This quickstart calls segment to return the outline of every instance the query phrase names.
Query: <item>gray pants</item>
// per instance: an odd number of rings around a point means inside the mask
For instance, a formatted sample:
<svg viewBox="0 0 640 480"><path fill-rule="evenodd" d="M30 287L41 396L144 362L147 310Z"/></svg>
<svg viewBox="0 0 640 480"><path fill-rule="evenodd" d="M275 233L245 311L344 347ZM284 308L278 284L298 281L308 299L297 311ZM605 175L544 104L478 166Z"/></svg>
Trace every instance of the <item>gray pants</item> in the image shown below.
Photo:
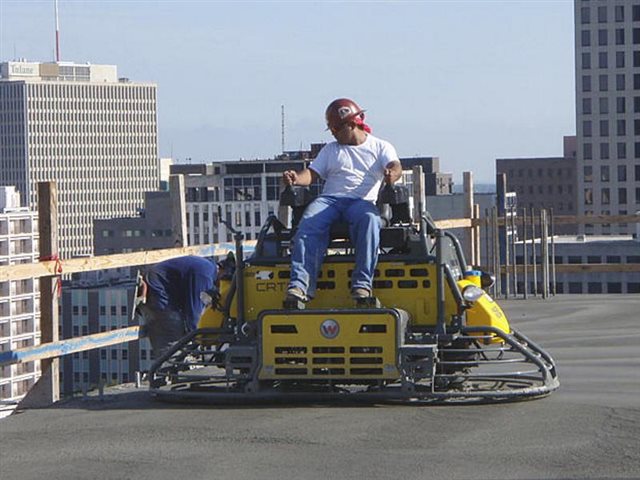
<svg viewBox="0 0 640 480"><path fill-rule="evenodd" d="M155 358L159 358L172 344L184 336L187 332L184 320L179 312L169 309L160 310L143 304L138 307L144 319L146 330L151 343Z"/></svg>

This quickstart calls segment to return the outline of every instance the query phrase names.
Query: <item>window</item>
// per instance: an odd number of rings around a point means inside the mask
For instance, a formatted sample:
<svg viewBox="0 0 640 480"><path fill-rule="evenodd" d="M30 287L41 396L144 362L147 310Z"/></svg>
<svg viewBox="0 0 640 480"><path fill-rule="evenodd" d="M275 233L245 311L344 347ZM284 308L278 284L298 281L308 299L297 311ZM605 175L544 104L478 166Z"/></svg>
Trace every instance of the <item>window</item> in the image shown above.
<svg viewBox="0 0 640 480"><path fill-rule="evenodd" d="M623 22L624 20L624 6L622 5L616 5L614 8L614 14L615 22Z"/></svg>
<svg viewBox="0 0 640 480"><path fill-rule="evenodd" d="M582 88L583 92L590 92L591 90L591 78L589 75L586 75L582 76ZM634 79L636 76L640 77L640 76L640 75L634 75ZM639 84L640 82L640 78L638 80Z"/></svg>
<svg viewBox="0 0 640 480"><path fill-rule="evenodd" d="M633 66L636 67L640 67L640 51L634 51L633 54Z"/></svg>
<svg viewBox="0 0 640 480"><path fill-rule="evenodd" d="M592 205L593 203L593 192L592 188L585 188L584 191L584 203L587 205Z"/></svg>
<svg viewBox="0 0 640 480"><path fill-rule="evenodd" d="M634 145L634 158L640 158L640 142L635 142ZM635 179L638 180L638 178Z"/></svg>
<svg viewBox="0 0 640 480"><path fill-rule="evenodd" d="M632 21L640 21L640 5L633 5L632 8Z"/></svg>
<svg viewBox="0 0 640 480"><path fill-rule="evenodd" d="M591 160L592 158L592 144L590 143L587 143L583 144L583 156L585 160Z"/></svg>
<svg viewBox="0 0 640 480"><path fill-rule="evenodd" d="M584 166L583 168L584 182L592 182L593 180L593 170L592 166Z"/></svg>
<svg viewBox="0 0 640 480"><path fill-rule="evenodd" d="M610 204L610 192L609 188L602 188L601 191L601 204L606 205Z"/></svg>
<svg viewBox="0 0 640 480"><path fill-rule="evenodd" d="M633 36L633 44L640 44L640 28L633 28L633 32L632 30Z"/></svg>
<svg viewBox="0 0 640 480"><path fill-rule="evenodd" d="M608 91L608 75L599 75L599 91Z"/></svg>
<svg viewBox="0 0 640 480"><path fill-rule="evenodd" d="M627 203L627 189L625 188L618 188L618 203L622 205L628 204Z"/></svg>
<svg viewBox="0 0 640 480"><path fill-rule="evenodd" d="M625 41L624 29L620 28L622 29L616 29L615 32L615 41L616 45L624 45Z"/></svg>
<svg viewBox="0 0 640 480"><path fill-rule="evenodd" d="M599 123L600 136L604 137L608 137L609 135L609 124L608 120L601 120Z"/></svg>
<svg viewBox="0 0 640 480"><path fill-rule="evenodd" d="M581 33L581 46L586 47L587 47L591 45L590 35L590 31L588 30L583 30Z"/></svg>
<svg viewBox="0 0 640 480"><path fill-rule="evenodd" d="M116 316L117 314L117 307L115 306L111 306L110 308L110 312L111 316Z"/></svg>
<svg viewBox="0 0 640 480"><path fill-rule="evenodd" d="M621 91L625 89L625 75L623 74L617 74L616 77L616 90Z"/></svg>
<svg viewBox="0 0 640 480"><path fill-rule="evenodd" d="M627 180L627 172L626 165L619 165L617 168L617 177L618 181L623 182Z"/></svg>
<svg viewBox="0 0 640 480"><path fill-rule="evenodd" d="M591 69L591 58L590 53L582 53L582 69L588 70L586 69Z"/></svg>
<svg viewBox="0 0 640 480"><path fill-rule="evenodd" d="M112 349L111 352L111 359L113 360L117 360L117 349Z"/></svg>
<svg viewBox="0 0 640 480"><path fill-rule="evenodd" d="M610 293L622 293L622 286L621 282L608 282L607 285L607 292Z"/></svg>
<svg viewBox="0 0 640 480"><path fill-rule="evenodd" d="M589 98L583 98L582 103L582 113L585 114L590 114L592 113L591 104L591 99Z"/></svg>
<svg viewBox="0 0 640 480"><path fill-rule="evenodd" d="M588 282L588 293L593 294L597 294L602 293L602 284L599 282Z"/></svg>
<svg viewBox="0 0 640 480"><path fill-rule="evenodd" d="M617 145L617 158L620 159L625 159L627 158L626 151L626 143L622 142L618 142Z"/></svg>
<svg viewBox="0 0 640 480"><path fill-rule="evenodd" d="M609 68L608 67L608 61L607 52L599 52L598 57L598 68L603 69Z"/></svg>
<svg viewBox="0 0 640 480"><path fill-rule="evenodd" d="M624 68L625 66L625 57L624 52L618 51L620 52L616 52L616 68Z"/></svg>
<svg viewBox="0 0 640 480"><path fill-rule="evenodd" d="M608 40L607 31L606 29L600 29L602 30L598 30L598 45L601 46L605 46L608 44ZM635 34L634 37L635 39Z"/></svg>
<svg viewBox="0 0 640 480"><path fill-rule="evenodd" d="M621 262L621 257L619 256L606 256L606 263L611 264L620 264Z"/></svg>
<svg viewBox="0 0 640 480"><path fill-rule="evenodd" d="M610 174L609 167L607 166L601 166L600 169L600 180L603 182L608 182L610 179Z"/></svg>
<svg viewBox="0 0 640 480"><path fill-rule="evenodd" d="M618 119L616 123L616 132L618 136L625 136L626 134L626 121L623 119Z"/></svg>
<svg viewBox="0 0 640 480"><path fill-rule="evenodd" d="M586 121L583 121L583 136L586 137L591 137L592 135L592 122L588 120L584 120Z"/></svg>
<svg viewBox="0 0 640 480"><path fill-rule="evenodd" d="M640 283L636 282L629 282L627 285L627 289L628 293L640 293Z"/></svg>
<svg viewBox="0 0 640 480"><path fill-rule="evenodd" d="M608 102L608 98L606 97L601 97L599 100L599 113L602 114L607 114L609 113Z"/></svg>
<svg viewBox="0 0 640 480"><path fill-rule="evenodd" d="M640 74L634 74L633 78L634 90L639 90L640 88Z"/></svg>
<svg viewBox="0 0 640 480"><path fill-rule="evenodd" d="M607 21L607 7L605 6L600 6L597 11L598 15L598 23L606 23Z"/></svg>
<svg viewBox="0 0 640 480"><path fill-rule="evenodd" d="M625 97L617 97L616 100L616 109L617 113L625 113L626 111L626 101Z"/></svg>
<svg viewBox="0 0 640 480"><path fill-rule="evenodd" d="M581 10L581 23L584 24L589 24L590 22L590 8L588 7L582 7Z"/></svg>
<svg viewBox="0 0 640 480"><path fill-rule="evenodd" d="M609 159L609 144L607 143L601 143L600 146L600 159Z"/></svg>
<svg viewBox="0 0 640 480"><path fill-rule="evenodd" d="M569 293L578 294L584 293L582 291L582 283L580 282L569 282L568 285Z"/></svg>

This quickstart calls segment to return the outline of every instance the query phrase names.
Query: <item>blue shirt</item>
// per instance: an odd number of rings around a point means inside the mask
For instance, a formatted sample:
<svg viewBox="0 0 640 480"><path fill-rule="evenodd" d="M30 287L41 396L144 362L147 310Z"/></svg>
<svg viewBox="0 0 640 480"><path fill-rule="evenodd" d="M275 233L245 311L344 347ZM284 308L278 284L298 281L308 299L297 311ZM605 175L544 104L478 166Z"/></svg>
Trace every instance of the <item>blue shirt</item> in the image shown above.
<svg viewBox="0 0 640 480"><path fill-rule="evenodd" d="M192 256L186 256L167 260L154 265L147 271L146 280L148 286L147 299L148 306L161 310L170 309L180 312L185 322L185 326L189 331L196 328L204 306L200 298L200 293L213 288L217 273L217 266L212 262L200 257Z"/></svg>

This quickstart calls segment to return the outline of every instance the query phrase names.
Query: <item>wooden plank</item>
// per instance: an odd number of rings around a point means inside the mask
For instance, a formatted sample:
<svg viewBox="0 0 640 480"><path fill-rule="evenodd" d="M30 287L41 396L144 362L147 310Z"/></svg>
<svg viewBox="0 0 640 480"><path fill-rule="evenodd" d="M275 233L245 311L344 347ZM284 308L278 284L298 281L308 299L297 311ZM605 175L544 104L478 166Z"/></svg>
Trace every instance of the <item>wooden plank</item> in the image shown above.
<svg viewBox="0 0 640 480"><path fill-rule="evenodd" d="M567 224L607 224L630 223L640 223L640 215L634 214L630 214L628 215L594 215L572 216L562 216L554 215L554 225ZM499 225L504 225L503 219L499 219Z"/></svg>
<svg viewBox="0 0 640 480"><path fill-rule="evenodd" d="M41 257L55 262L59 255L58 236L58 202L57 187L55 182L41 182L37 184L38 190L39 253ZM40 279L40 316L41 344L48 344L57 341L59 337L58 298L61 293L60 276L47 276ZM42 376L36 383L29 393L31 406L46 406L56 402L60 399L59 377L59 359L49 357L41 362Z"/></svg>
<svg viewBox="0 0 640 480"><path fill-rule="evenodd" d="M183 175L170 175L170 189L171 209L172 233L174 241L173 247L183 247L187 245L187 229L186 212L185 189L185 184Z"/></svg>
<svg viewBox="0 0 640 480"><path fill-rule="evenodd" d="M79 337L18 349L11 351L11 350L0 353L0 366L23 363L39 360L54 358L65 355L98 348L103 348L112 345L138 340L140 327L138 326L132 326L105 332Z"/></svg>
<svg viewBox="0 0 640 480"><path fill-rule="evenodd" d="M68 259L61 262L64 274L124 267L135 265L150 265L168 259L186 255L209 256L216 256L225 255L230 251L235 251L235 244L230 242L225 243L165 249L90 257ZM36 263L0 266L0 282L33 278L39 278L54 275L56 267L56 261L45 261ZM256 240L242 242L245 253L250 252L255 246Z"/></svg>
<svg viewBox="0 0 640 480"><path fill-rule="evenodd" d="M467 219L473 219L474 190L473 177L473 173L468 171L463 173L463 190L464 194L463 211L463 216ZM472 229L464 229L462 237L463 237L464 253L467 260L472 265L476 264L480 261L475 258L476 251L474 241L474 233Z"/></svg>
<svg viewBox="0 0 640 480"><path fill-rule="evenodd" d="M473 223L472 224L472 219L468 218L464 218L462 219L447 219L435 220L435 224L437 228L444 229L464 228L468 228L472 227Z"/></svg>
<svg viewBox="0 0 640 480"><path fill-rule="evenodd" d="M426 212L425 191L425 181L422 165L417 165L412 167L413 193L414 204L413 213L413 222L420 225L422 215Z"/></svg>
<svg viewBox="0 0 640 480"><path fill-rule="evenodd" d="M640 272L640 264L556 264L555 266L556 274L561 273L623 273ZM530 272L534 271L534 266L528 264L527 271ZM518 265L517 268L520 273L524 271L523 265ZM506 268L503 264L500 268L502 272L505 272Z"/></svg>

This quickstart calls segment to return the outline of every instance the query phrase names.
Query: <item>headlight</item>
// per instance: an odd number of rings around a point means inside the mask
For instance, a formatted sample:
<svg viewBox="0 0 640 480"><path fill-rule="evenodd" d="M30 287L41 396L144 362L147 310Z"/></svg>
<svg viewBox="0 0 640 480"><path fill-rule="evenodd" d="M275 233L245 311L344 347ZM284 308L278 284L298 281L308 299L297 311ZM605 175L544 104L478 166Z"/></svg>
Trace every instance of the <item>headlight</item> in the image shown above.
<svg viewBox="0 0 640 480"><path fill-rule="evenodd" d="M469 285L463 289L462 294L465 301L472 303L476 302L486 292L480 288L474 285Z"/></svg>

